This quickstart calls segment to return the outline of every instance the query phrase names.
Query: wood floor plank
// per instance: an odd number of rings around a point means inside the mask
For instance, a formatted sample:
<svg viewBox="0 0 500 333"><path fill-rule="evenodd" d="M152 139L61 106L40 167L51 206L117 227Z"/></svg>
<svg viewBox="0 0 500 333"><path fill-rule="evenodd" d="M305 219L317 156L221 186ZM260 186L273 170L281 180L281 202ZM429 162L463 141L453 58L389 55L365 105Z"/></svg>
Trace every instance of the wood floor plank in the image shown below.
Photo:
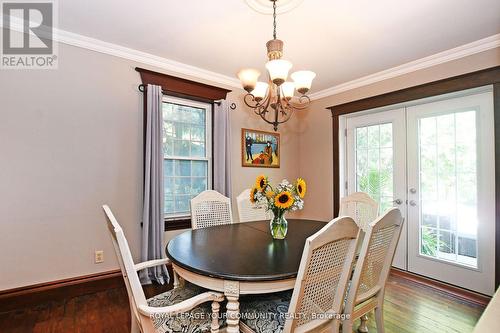
<svg viewBox="0 0 500 333"><path fill-rule="evenodd" d="M33 307L0 313L0 333L128 333L130 326L130 314L127 295L125 288L117 288L55 302L50 302ZM384 307L384 314L385 332L390 333L439 333L443 332L464 333L472 332L473 328L485 308L459 299L400 277L391 275L387 284ZM173 286L159 286L151 285L144 288L149 297L167 290ZM373 313L369 315L368 327L371 333L377 332ZM358 328L359 321L353 327Z"/></svg>

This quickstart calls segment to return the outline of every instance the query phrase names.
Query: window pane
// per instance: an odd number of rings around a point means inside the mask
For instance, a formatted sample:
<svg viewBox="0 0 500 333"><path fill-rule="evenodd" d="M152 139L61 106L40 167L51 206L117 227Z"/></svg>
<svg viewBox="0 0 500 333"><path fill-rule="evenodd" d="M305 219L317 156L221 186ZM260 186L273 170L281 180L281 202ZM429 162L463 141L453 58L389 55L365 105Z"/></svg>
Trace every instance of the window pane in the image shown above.
<svg viewBox="0 0 500 333"><path fill-rule="evenodd" d="M207 175L207 172L208 162L204 161L192 161L192 175L198 177Z"/></svg>
<svg viewBox="0 0 500 333"><path fill-rule="evenodd" d="M165 158L164 169L165 215L189 215L190 199L208 188L208 180L210 160L190 160L190 158L207 158L207 143L206 139L207 131L207 109L169 102L163 102L163 109L163 150ZM186 100L186 104L191 103Z"/></svg>
<svg viewBox="0 0 500 333"><path fill-rule="evenodd" d="M189 141L183 140L175 140L174 143L174 156L189 157Z"/></svg>
<svg viewBox="0 0 500 333"><path fill-rule="evenodd" d="M205 146L204 142L191 142L191 156L194 157L204 157L206 153L205 152Z"/></svg>
<svg viewBox="0 0 500 333"><path fill-rule="evenodd" d="M382 124L356 128L356 153L355 162L357 175L356 184L357 191L364 192L370 195L373 199L379 203L380 211L383 212L393 206L393 150L392 123Z"/></svg>
<svg viewBox="0 0 500 333"><path fill-rule="evenodd" d="M197 178L192 178L192 193L195 194L201 193L201 192L206 190L207 188L207 179L205 178L201 178L195 177Z"/></svg>
<svg viewBox="0 0 500 333"><path fill-rule="evenodd" d="M189 212L190 208L190 202L191 196L177 196L175 202L175 212L178 213L185 213Z"/></svg>
<svg viewBox="0 0 500 333"><path fill-rule="evenodd" d="M190 176L191 174L191 161L187 160L176 160L175 163L175 175L178 176Z"/></svg>
<svg viewBox="0 0 500 333"><path fill-rule="evenodd" d="M476 111L460 111L443 115L431 116L419 119L418 133L419 143L418 151L419 163L419 179L421 192L422 206L420 213L421 243L421 254L427 255L440 259L477 267L477 177L476 166L477 160L476 143Z"/></svg>
<svg viewBox="0 0 500 333"><path fill-rule="evenodd" d="M205 127L197 126L193 126L195 127L191 127L191 140L196 141L205 141Z"/></svg>

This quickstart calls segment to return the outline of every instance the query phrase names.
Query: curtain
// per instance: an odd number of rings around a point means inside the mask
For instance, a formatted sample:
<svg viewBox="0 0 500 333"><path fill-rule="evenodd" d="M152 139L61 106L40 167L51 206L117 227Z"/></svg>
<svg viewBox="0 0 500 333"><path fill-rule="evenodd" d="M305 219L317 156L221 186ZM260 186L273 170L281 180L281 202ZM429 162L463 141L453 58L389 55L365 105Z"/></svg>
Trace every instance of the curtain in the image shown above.
<svg viewBox="0 0 500 333"><path fill-rule="evenodd" d="M163 157L162 136L163 129L162 106L162 87L148 84L147 89L146 119L144 176L143 217L142 240L142 260L144 261L163 258L165 252L163 247L164 229L164 198L163 175ZM142 284L147 284L153 281L162 284L169 282L169 277L167 269L165 265L155 267L146 269L140 272L140 276Z"/></svg>
<svg viewBox="0 0 500 333"><path fill-rule="evenodd" d="M223 100L219 105L215 104L214 117L214 150L213 154L214 162L214 189L227 197L231 198L231 143L230 111L227 100Z"/></svg>

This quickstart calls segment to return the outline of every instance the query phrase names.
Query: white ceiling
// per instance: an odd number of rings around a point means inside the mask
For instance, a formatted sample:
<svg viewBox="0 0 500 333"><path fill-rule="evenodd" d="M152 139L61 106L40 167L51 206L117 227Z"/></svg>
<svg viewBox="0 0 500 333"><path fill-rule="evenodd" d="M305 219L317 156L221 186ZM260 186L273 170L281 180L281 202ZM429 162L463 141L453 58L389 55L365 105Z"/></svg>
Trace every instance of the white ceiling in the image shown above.
<svg viewBox="0 0 500 333"><path fill-rule="evenodd" d="M424 0L412 1L390 0L304 0L297 8L278 16L278 37L285 42L284 57L294 64L293 69L309 69L318 73L313 85L313 92L321 90L468 43L500 33L500 0ZM66 0L59 2L59 25L60 29L138 50L232 77L241 67L254 67L263 70L266 59L265 42L272 38L272 23L271 16L259 13L250 8L244 0L193 0L185 1L153 0L144 1L130 0L108 0L94 1Z"/></svg>

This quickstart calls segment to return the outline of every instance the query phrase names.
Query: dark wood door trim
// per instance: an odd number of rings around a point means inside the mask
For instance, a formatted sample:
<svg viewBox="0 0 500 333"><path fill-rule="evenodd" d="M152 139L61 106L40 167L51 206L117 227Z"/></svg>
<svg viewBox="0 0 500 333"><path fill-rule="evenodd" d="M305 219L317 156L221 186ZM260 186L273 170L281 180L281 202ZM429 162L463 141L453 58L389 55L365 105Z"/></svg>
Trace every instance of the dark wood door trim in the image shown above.
<svg viewBox="0 0 500 333"><path fill-rule="evenodd" d="M444 79L404 89L338 105L328 107L332 115L333 143L333 197L334 217L338 214L340 202L339 137L339 116L348 114L360 111L372 109L439 95L493 84L494 96L495 142L495 179L496 205L495 266L495 285L497 289L500 284L500 66L490 68Z"/></svg>
<svg viewBox="0 0 500 333"><path fill-rule="evenodd" d="M496 66L491 68L461 75L407 88L379 95L328 107L333 114L342 115L360 111L372 109L420 99L444 94L483 86L500 82L500 66Z"/></svg>
<svg viewBox="0 0 500 333"><path fill-rule="evenodd" d="M495 209L496 213L495 244L495 285L497 289L500 285L500 83L494 83L494 88L493 92L494 96L494 115L495 149Z"/></svg>

